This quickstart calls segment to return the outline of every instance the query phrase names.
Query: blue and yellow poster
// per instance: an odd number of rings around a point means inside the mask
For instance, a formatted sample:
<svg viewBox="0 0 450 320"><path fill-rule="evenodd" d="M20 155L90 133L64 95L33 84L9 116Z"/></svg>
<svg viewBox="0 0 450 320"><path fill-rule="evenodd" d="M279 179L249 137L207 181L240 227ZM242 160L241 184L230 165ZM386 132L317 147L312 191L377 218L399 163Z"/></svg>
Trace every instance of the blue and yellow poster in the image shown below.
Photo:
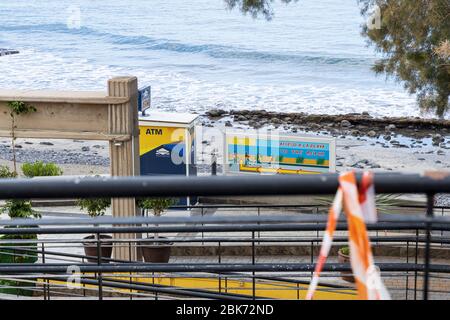
<svg viewBox="0 0 450 320"><path fill-rule="evenodd" d="M244 132L235 132L231 133L227 132L226 135L225 153L226 159L226 172L231 173L280 174L317 174L331 172L335 172L335 139L331 138L323 138L295 136L272 134L247 134Z"/></svg>
<svg viewBox="0 0 450 320"><path fill-rule="evenodd" d="M150 126L140 126L140 153L141 173L144 175L157 175L174 174L187 175L185 154L186 142L186 128Z"/></svg>

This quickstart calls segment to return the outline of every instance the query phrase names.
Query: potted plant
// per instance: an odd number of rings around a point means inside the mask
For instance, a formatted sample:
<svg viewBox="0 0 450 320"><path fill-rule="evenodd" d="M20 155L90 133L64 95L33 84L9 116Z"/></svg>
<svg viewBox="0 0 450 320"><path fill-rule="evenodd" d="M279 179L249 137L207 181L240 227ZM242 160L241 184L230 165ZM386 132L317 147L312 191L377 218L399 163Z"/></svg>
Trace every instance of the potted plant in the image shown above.
<svg viewBox="0 0 450 320"><path fill-rule="evenodd" d="M86 210L90 217L94 218L105 215L107 209L111 204L111 198L94 198L92 199L80 199L76 202L80 207L81 210ZM97 263L99 256L98 247L96 242L89 241L83 243L85 255L88 256L87 261ZM102 259L110 259L112 254L112 250L113 242L101 242L101 250L100 257L102 262L109 262L108 260L104 261ZM98 238L96 234L94 234L84 238L84 240L97 240ZM113 238L109 235L103 235L99 235L100 240L106 240Z"/></svg>
<svg viewBox="0 0 450 320"><path fill-rule="evenodd" d="M350 247L346 246L341 248L338 251L338 262L341 263L350 264ZM342 279L348 282L355 283L355 280L351 271L341 271L341 275Z"/></svg>
<svg viewBox="0 0 450 320"><path fill-rule="evenodd" d="M37 250L37 234L5 234L0 236L0 263L35 263L38 257ZM7 200L4 205L0 210L0 213L8 215L11 220L18 219L22 219L41 218L40 214L33 210L30 201L26 200L12 199L14 200ZM33 290L28 288L34 286L33 283L15 280L0 279L0 285L4 288L0 288L0 292L9 294L13 294L29 296L33 295ZM0 166L0 178L16 178L17 174L5 166ZM4 228L26 228L17 226L12 224ZM16 242L10 240L20 240ZM30 239L30 243L25 241Z"/></svg>
<svg viewBox="0 0 450 320"><path fill-rule="evenodd" d="M160 263L166 263L170 260L171 246L172 244L167 238L159 236L159 235L156 231L153 237L148 237L140 243L140 249L145 262ZM150 210L154 216L157 217L161 216L165 210L176 203L175 199L165 198L147 198L143 199L139 199L137 202L138 207L144 211L145 216L148 216Z"/></svg>

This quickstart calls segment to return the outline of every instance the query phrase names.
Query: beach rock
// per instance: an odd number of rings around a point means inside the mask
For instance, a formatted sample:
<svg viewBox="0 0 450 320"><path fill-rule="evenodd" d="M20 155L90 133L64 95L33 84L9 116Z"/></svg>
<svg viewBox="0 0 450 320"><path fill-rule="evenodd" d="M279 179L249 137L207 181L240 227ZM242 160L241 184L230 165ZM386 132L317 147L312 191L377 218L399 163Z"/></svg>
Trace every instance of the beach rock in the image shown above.
<svg viewBox="0 0 450 320"><path fill-rule="evenodd" d="M274 124L280 124L283 122L278 118L274 117L270 119L270 123L271 122Z"/></svg>
<svg viewBox="0 0 450 320"><path fill-rule="evenodd" d="M353 125L347 120L342 120L340 124L342 128L343 127L350 127Z"/></svg>
<svg viewBox="0 0 450 320"><path fill-rule="evenodd" d="M386 141L389 141L393 138L389 135L386 135L383 137Z"/></svg>
<svg viewBox="0 0 450 320"><path fill-rule="evenodd" d="M389 124L389 125L385 127L385 131L392 131L396 129L397 128L396 125L393 124Z"/></svg>
<svg viewBox="0 0 450 320"><path fill-rule="evenodd" d="M38 144L48 146L53 146L54 144L50 142L43 141Z"/></svg>
<svg viewBox="0 0 450 320"><path fill-rule="evenodd" d="M351 167L358 168L362 169L365 168L365 165L370 165L370 161L366 159L365 159L358 161L352 165L351 166Z"/></svg>
<svg viewBox="0 0 450 320"><path fill-rule="evenodd" d="M206 112L206 114L207 116L212 117L220 117L226 114L227 112L225 110L221 109L213 109Z"/></svg>
<svg viewBox="0 0 450 320"><path fill-rule="evenodd" d="M84 152L86 152L90 151L90 148L88 146L84 146L80 149Z"/></svg>
<svg viewBox="0 0 450 320"><path fill-rule="evenodd" d="M233 126L231 122L232 121L226 121L225 124L226 127L232 127Z"/></svg>
<svg viewBox="0 0 450 320"><path fill-rule="evenodd" d="M372 137L372 138L377 136L377 133L374 131L372 130L370 131L366 134L370 137Z"/></svg>
<svg viewBox="0 0 450 320"><path fill-rule="evenodd" d="M436 134L432 136L432 142L433 146L439 146L441 142L445 142L445 138L443 138L440 134Z"/></svg>

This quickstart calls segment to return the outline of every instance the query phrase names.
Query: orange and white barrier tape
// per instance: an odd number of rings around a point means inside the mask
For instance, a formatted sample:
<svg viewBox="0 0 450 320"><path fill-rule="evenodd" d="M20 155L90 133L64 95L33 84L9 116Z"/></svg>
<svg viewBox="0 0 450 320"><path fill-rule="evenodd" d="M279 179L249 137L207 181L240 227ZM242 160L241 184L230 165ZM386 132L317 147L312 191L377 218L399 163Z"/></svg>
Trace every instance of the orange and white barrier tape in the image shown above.
<svg viewBox="0 0 450 320"><path fill-rule="evenodd" d="M381 279L380 274L374 264L373 257L366 227L366 222L373 223L377 221L377 215L375 203L375 193L372 173L364 172L361 183L360 191L358 190L356 178L354 172L340 174L339 181L340 187L339 187L332 205L329 210L328 221L315 271L307 293L306 299L309 300L313 299L314 293L318 284L320 275L329 253L332 243L334 234L340 214L343 208L348 222L350 256L351 264L359 298L367 300L389 300L390 296Z"/></svg>

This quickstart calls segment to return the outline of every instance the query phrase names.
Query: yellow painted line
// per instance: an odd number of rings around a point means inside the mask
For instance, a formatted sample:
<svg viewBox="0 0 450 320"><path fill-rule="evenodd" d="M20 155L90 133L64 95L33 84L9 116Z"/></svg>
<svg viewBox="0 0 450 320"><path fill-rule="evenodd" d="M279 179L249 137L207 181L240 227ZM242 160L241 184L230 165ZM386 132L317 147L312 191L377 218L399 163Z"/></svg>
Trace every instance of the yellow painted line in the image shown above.
<svg viewBox="0 0 450 320"><path fill-rule="evenodd" d="M239 166L240 171L247 172L269 173L286 174L321 174L321 172L310 171L306 170L295 170L291 169L273 168L253 167L249 167L242 164L240 164L240 168Z"/></svg>
<svg viewBox="0 0 450 320"><path fill-rule="evenodd" d="M131 274L129 278L121 274L116 277L112 276L103 276L104 281L112 281L116 280L129 281L131 276L132 282L146 284L153 284L180 288L185 289L201 289L210 291L216 293L226 293L253 296L253 283L249 281L230 280L214 278L173 277L164 274L154 277L134 277L137 275ZM288 282L264 280L256 280L255 285L255 295L260 298L284 299L289 300L304 300L308 289L308 285L292 283ZM339 289L323 286L319 286L315 294L315 300L357 300L356 291L351 289ZM86 284L79 284L78 288L95 289L98 286ZM65 281L53 280L47 280L51 284L65 285ZM138 292L138 290L120 289L115 289L119 292L128 293L133 292ZM45 285L45 280L39 279L38 281Z"/></svg>

